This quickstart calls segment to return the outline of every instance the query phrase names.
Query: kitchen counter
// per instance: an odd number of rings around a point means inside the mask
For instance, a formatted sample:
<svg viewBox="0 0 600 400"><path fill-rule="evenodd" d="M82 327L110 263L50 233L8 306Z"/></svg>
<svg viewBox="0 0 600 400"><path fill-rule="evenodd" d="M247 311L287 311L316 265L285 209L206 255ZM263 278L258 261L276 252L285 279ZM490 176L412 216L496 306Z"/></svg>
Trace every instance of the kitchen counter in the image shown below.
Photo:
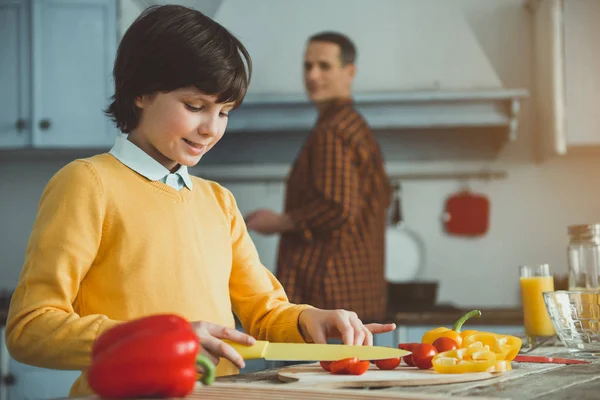
<svg viewBox="0 0 600 400"><path fill-rule="evenodd" d="M321 398L350 398L351 394L367 395L373 398L432 399L446 398L457 399L466 399L475 397L479 399L572 399L597 399L600 391L600 359L596 359L592 364L572 365L521 363L513 362L513 370L497 377L481 381L425 386L376 388L378 390L358 389L337 389L338 395L319 397L318 392L310 396L297 397L315 400ZM246 398L260 398L249 396L253 388L258 394L261 388L276 388L284 385L277 380L277 370L268 370L257 373L219 378L218 383L232 383L248 385ZM568 357L564 347L539 348L529 354L544 355L554 355ZM278 398L276 391L271 398L266 390L260 399ZM288 388L293 384L285 384ZM198 398L202 391L198 390ZM283 397L280 391L279 398Z"/></svg>
<svg viewBox="0 0 600 400"><path fill-rule="evenodd" d="M600 359L595 359L592 364L574 365L519 363L513 362L513 370L489 379L474 382L404 387L383 387L373 391L368 388L319 388L309 385L299 385L292 383L282 383L277 378L277 370L273 369L259 372L218 378L213 386L200 387L186 398L193 400L197 399L238 398L263 400L288 398L317 400L322 399L363 399L367 398L380 399L438 399L443 398L472 400L512 399L597 399L600 391ZM565 356L565 347L538 348L530 354ZM100 400L96 396L81 397L81 399Z"/></svg>
<svg viewBox="0 0 600 400"><path fill-rule="evenodd" d="M469 311L473 309L448 307L432 308L434 309L414 310L408 310L388 314L388 320L395 323L400 326L427 326L431 325L452 326L456 320ZM523 325L523 313L521 308L479 308L483 315L479 318L470 319L469 324L476 325L490 325L519 326Z"/></svg>

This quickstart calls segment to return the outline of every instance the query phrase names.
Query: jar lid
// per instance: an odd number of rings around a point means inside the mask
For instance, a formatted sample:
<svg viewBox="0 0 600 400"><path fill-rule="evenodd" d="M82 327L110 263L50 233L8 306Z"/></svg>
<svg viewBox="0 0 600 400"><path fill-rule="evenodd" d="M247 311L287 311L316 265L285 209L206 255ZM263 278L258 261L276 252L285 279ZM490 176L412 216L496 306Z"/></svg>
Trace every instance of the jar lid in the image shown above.
<svg viewBox="0 0 600 400"><path fill-rule="evenodd" d="M600 224L584 224L582 225L572 225L568 227L568 232L571 240L592 240L596 241L600 240Z"/></svg>

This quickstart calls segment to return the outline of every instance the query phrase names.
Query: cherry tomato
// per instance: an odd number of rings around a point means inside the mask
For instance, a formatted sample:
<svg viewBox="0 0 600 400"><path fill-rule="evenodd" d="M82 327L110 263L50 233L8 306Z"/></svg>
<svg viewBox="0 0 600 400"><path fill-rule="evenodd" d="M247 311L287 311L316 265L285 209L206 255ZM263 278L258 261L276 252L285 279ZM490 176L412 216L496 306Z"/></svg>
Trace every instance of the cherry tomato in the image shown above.
<svg viewBox="0 0 600 400"><path fill-rule="evenodd" d="M396 368L400 365L401 360L399 356L395 358L385 359L375 360L375 364L379 369L384 370L392 370Z"/></svg>
<svg viewBox="0 0 600 400"><path fill-rule="evenodd" d="M438 337L432 344L436 349L439 353L447 351L454 350L458 349L458 344L453 339L446 337Z"/></svg>
<svg viewBox="0 0 600 400"><path fill-rule="evenodd" d="M434 346L430 344L421 344L412 348L414 365L421 369L429 369L433 367L432 363L432 359L438 352Z"/></svg>
<svg viewBox="0 0 600 400"><path fill-rule="evenodd" d="M351 358L348 358L332 362L330 366L330 372L333 374L348 374L349 367L352 365L356 364L359 360L355 357Z"/></svg>
<svg viewBox="0 0 600 400"><path fill-rule="evenodd" d="M419 343L404 343L398 345L398 348L401 349L408 351L413 352L412 348L415 346L420 345ZM414 367L415 365L413 361L413 357L411 353L410 355L405 356L402 358L405 363L409 366Z"/></svg>
<svg viewBox="0 0 600 400"><path fill-rule="evenodd" d="M358 361L348 367L348 374L353 375L361 375L363 374L369 369L370 363L369 361Z"/></svg>
<svg viewBox="0 0 600 400"><path fill-rule="evenodd" d="M330 369L332 362L330 361L320 361L320 364L323 369L328 372L329 372L332 370Z"/></svg>

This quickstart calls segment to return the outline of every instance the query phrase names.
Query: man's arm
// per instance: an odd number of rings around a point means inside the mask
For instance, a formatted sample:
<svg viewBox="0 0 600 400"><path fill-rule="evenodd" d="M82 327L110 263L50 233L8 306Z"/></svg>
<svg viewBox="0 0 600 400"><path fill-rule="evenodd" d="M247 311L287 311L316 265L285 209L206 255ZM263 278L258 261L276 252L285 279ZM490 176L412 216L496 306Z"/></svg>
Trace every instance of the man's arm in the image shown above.
<svg viewBox="0 0 600 400"><path fill-rule="evenodd" d="M264 234L273 234L294 231L303 232L306 237L310 237L312 232L335 230L355 217L358 207L358 189L360 177L358 167L354 165L352 145L351 147L338 131L331 130L320 132L316 138L311 155L310 174L308 178L312 185L312 196L310 201L297 208L281 214L268 209L259 209L247 215L246 222L248 229Z"/></svg>

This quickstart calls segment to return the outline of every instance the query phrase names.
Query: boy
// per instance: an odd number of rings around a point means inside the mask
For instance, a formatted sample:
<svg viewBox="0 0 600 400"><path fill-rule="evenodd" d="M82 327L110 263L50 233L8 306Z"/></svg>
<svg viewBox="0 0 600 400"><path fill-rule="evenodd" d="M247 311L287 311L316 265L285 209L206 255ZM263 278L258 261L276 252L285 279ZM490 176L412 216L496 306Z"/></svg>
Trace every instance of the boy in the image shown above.
<svg viewBox="0 0 600 400"><path fill-rule="evenodd" d="M218 375L232 374L245 365L241 358L222 338L251 345L255 338L276 341L325 343L328 338L341 337L346 344L372 344L372 334L394 330L393 324L364 326L353 312L320 310L307 305L290 304L279 282L262 265L231 193L216 183L189 176L186 168L192 166L223 137L229 112L242 102L251 74L251 60L244 46L224 28L196 10L171 5L147 9L128 29L120 44L114 69L115 96L107 111L127 137L119 136L111 152L69 163L52 178L43 192L20 280L12 298L7 325L7 344L12 357L22 362L48 368L84 370L70 391L73 396L91 393L85 379L92 343L101 333L121 322L156 313L176 313L192 321L204 349L216 361L223 358L217 369ZM235 331L232 310L239 318L248 335Z"/></svg>

